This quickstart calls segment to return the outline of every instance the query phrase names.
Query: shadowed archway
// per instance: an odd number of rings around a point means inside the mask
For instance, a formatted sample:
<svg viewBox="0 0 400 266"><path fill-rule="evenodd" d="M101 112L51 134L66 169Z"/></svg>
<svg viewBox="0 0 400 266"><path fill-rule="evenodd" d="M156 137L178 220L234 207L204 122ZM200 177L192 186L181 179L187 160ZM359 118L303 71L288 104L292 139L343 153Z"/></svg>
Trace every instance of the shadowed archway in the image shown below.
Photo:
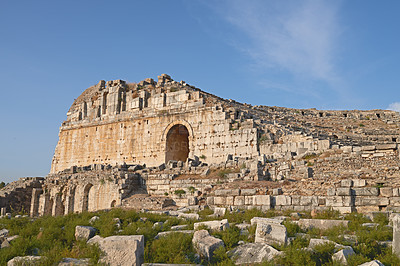
<svg viewBox="0 0 400 266"><path fill-rule="evenodd" d="M167 162L171 160L180 161L185 162L189 155L189 132L185 125L177 124L170 128L167 134L166 141L166 150L165 161Z"/></svg>
<svg viewBox="0 0 400 266"><path fill-rule="evenodd" d="M83 198L82 207L82 211L90 211L89 206L91 200L94 200L91 194L91 189L93 192L93 185L89 183L84 188Z"/></svg>

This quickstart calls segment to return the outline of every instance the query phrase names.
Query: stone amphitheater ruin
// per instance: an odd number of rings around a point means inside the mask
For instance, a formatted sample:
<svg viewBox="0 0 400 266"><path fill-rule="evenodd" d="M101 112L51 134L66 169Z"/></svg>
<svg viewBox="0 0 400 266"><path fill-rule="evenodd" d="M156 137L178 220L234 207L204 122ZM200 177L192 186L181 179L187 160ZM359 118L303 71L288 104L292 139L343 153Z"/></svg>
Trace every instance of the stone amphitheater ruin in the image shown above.
<svg viewBox="0 0 400 266"><path fill-rule="evenodd" d="M156 82L149 78L137 83L127 83L121 80L102 81L84 91L73 103L60 129L58 142L51 165L51 171L46 178L22 178L0 190L0 204L2 215L12 210L30 211L30 216L51 215L61 215L73 212L93 211L118 207L141 209L160 209L187 206L194 208L225 206L234 209L259 208L263 210L273 209L304 211L332 209L342 212L400 211L400 160L399 156L400 128L400 113L384 110L354 111L324 111L313 109L294 109L278 107L254 106L220 98L181 81L175 81L163 73Z"/></svg>

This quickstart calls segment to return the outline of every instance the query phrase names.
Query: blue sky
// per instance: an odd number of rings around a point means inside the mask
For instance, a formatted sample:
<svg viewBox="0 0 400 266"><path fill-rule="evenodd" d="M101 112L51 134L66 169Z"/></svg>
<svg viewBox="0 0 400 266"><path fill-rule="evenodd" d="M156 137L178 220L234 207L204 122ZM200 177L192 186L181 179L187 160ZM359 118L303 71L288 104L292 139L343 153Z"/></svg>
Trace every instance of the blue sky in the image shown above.
<svg viewBox="0 0 400 266"><path fill-rule="evenodd" d="M393 109L400 111L399 79L400 48L400 1L373 1L369 0L335 1L298 0L292 1L236 0L204 1L194 0L178 1L15 1L1 0L0 5L0 70L1 94L0 117L0 181L9 182L23 176L44 176L49 172L51 160L58 138L58 130L71 104L85 89L101 80L122 79L135 82L167 72L176 80L183 80L213 94L247 103L298 108L335 109Z"/></svg>

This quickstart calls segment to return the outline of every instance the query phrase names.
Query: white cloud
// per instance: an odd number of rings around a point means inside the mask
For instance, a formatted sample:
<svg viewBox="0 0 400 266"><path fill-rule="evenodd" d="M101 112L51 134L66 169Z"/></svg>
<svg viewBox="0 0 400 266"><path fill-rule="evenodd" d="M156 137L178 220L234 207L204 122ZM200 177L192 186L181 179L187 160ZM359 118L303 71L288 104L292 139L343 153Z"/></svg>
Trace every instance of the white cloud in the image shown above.
<svg viewBox="0 0 400 266"><path fill-rule="evenodd" d="M400 102L393 102L395 103L391 103L388 107L387 109L390 110L395 111L400 113Z"/></svg>
<svg viewBox="0 0 400 266"><path fill-rule="evenodd" d="M220 5L217 9L223 18L244 33L249 38L250 43L242 43L239 47L247 52L259 66L287 71L292 75L297 77L334 83L340 79L335 71L335 52L337 48L337 41L340 31L337 13L339 6L337 1L322 1L316 0L294 1L238 1L226 1L222 8Z"/></svg>

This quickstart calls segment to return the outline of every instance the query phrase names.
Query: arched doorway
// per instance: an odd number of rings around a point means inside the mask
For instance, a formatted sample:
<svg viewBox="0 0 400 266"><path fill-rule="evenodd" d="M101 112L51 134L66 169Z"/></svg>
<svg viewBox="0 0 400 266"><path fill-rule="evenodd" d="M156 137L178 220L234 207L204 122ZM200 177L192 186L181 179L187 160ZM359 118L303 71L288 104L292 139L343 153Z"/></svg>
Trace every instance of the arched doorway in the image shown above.
<svg viewBox="0 0 400 266"><path fill-rule="evenodd" d="M187 160L189 153L189 131L184 125L178 124L170 128L167 134L166 141L166 157L165 161L167 162L171 160L180 161L184 162Z"/></svg>
<svg viewBox="0 0 400 266"><path fill-rule="evenodd" d="M82 211L89 211L89 207L90 201L91 201L95 200L91 196L92 193L91 192L93 185L89 183L84 188L83 198L82 207Z"/></svg>

